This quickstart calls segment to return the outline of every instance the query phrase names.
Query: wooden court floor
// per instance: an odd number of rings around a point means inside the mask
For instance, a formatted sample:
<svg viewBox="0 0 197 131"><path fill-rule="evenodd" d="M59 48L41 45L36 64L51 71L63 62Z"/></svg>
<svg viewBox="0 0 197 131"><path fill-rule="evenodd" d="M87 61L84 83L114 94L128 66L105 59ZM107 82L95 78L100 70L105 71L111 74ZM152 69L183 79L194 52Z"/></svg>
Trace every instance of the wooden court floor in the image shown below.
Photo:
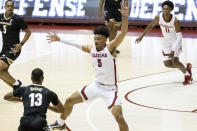
<svg viewBox="0 0 197 131"><path fill-rule="evenodd" d="M135 44L136 35L133 35L133 32L129 32L124 41L119 48L120 52L118 56L118 65L120 82L119 85L119 97L121 98L123 109L123 113L131 131L197 131L197 113L191 112L197 109L197 52L197 38L190 38L188 37L183 39L183 51L179 59L184 63L191 62L193 65L193 74L194 80L193 84L186 86L182 86L183 74L179 71L175 69L169 69L163 66L163 58L161 53L163 38L156 36L146 36L139 45ZM57 31L64 38L86 44L93 44L93 36L90 30L81 29L67 30L46 29L43 31L33 31L32 35L24 47L20 56L10 68L10 72L16 79L20 79L23 83L25 85L31 84L30 76L32 69L38 67L43 69L45 78L43 85L56 92L63 104L66 98L83 86L91 83L94 77L94 72L92 66L91 60L89 55L73 47L66 46L58 42L49 44L46 39L47 32ZM66 121L67 123L73 131L118 131L118 127L110 112L102 99L99 98L91 102L76 105L71 115ZM12 90L0 80L0 124L1 122L0 131L16 131L19 124L19 120L23 113L23 108L21 103L11 103L3 100L4 94ZM48 111L47 115L47 119L50 124L59 118L59 114ZM23 32L20 36L24 36Z"/></svg>

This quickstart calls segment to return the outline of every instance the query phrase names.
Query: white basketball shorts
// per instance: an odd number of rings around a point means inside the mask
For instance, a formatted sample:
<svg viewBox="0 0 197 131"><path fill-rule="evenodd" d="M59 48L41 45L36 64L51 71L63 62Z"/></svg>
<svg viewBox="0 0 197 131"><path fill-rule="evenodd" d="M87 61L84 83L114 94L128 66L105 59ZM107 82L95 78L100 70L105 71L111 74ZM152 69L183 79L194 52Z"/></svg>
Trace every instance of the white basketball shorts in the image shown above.
<svg viewBox="0 0 197 131"><path fill-rule="evenodd" d="M172 46L166 46L168 47L164 47L162 50L162 53L164 57L164 61L171 59L170 57L169 59L169 54L170 54L172 50ZM175 51L174 57L179 57L180 54L182 50L180 47L176 52Z"/></svg>
<svg viewBox="0 0 197 131"><path fill-rule="evenodd" d="M108 109L110 109L115 105L121 105L121 103L118 97L117 88L116 86L108 86L102 85L96 82L93 82L92 84L85 86L82 88L81 88L78 90L80 94L84 101L87 101L92 100L98 97L102 97L107 105L108 107Z"/></svg>

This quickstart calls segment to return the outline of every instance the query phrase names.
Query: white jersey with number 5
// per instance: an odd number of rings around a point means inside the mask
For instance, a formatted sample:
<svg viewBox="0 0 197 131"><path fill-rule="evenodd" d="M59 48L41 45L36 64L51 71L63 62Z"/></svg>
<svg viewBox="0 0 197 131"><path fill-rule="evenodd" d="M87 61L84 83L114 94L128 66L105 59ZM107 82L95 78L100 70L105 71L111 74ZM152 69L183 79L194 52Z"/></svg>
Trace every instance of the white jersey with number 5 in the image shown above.
<svg viewBox="0 0 197 131"><path fill-rule="evenodd" d="M163 12L160 13L159 24L164 38L167 43L171 43L172 44L176 39L176 32L174 24L175 18L176 18L174 14L172 14L172 18L170 22L165 22L165 20L163 18Z"/></svg>
<svg viewBox="0 0 197 131"><path fill-rule="evenodd" d="M118 83L118 77L116 63L116 58L113 56L111 54L106 46L103 50L99 51L96 50L96 47L93 47L91 51L92 60L94 69L95 69L95 81L101 84L108 85L114 85L116 86L117 81Z"/></svg>

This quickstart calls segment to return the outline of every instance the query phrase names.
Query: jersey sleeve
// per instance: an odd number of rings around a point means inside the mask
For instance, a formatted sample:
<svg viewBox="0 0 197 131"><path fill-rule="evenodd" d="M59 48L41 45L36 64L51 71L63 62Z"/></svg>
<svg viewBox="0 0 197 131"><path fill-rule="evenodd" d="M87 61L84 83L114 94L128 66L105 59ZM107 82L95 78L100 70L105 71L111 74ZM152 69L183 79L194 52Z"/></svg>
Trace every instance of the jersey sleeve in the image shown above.
<svg viewBox="0 0 197 131"><path fill-rule="evenodd" d="M18 88L13 91L13 95L16 97L21 98L25 90L25 87L20 87Z"/></svg>
<svg viewBox="0 0 197 131"><path fill-rule="evenodd" d="M51 91L50 90L49 96L50 94L52 104L55 105L56 105L60 102L59 101L57 94Z"/></svg>

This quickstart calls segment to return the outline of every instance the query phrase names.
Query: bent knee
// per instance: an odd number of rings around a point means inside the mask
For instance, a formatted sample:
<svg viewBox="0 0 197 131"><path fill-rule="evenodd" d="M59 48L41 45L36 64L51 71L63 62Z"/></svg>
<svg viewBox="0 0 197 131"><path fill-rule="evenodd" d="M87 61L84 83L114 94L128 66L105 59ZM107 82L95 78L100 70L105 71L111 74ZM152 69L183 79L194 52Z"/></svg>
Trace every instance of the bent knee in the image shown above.
<svg viewBox="0 0 197 131"><path fill-rule="evenodd" d="M72 104L73 103L73 99L70 97L66 99L66 103L68 104Z"/></svg>
<svg viewBox="0 0 197 131"><path fill-rule="evenodd" d="M71 105L78 103L75 101L77 101L76 98L72 97L70 97L66 99L66 104Z"/></svg>

